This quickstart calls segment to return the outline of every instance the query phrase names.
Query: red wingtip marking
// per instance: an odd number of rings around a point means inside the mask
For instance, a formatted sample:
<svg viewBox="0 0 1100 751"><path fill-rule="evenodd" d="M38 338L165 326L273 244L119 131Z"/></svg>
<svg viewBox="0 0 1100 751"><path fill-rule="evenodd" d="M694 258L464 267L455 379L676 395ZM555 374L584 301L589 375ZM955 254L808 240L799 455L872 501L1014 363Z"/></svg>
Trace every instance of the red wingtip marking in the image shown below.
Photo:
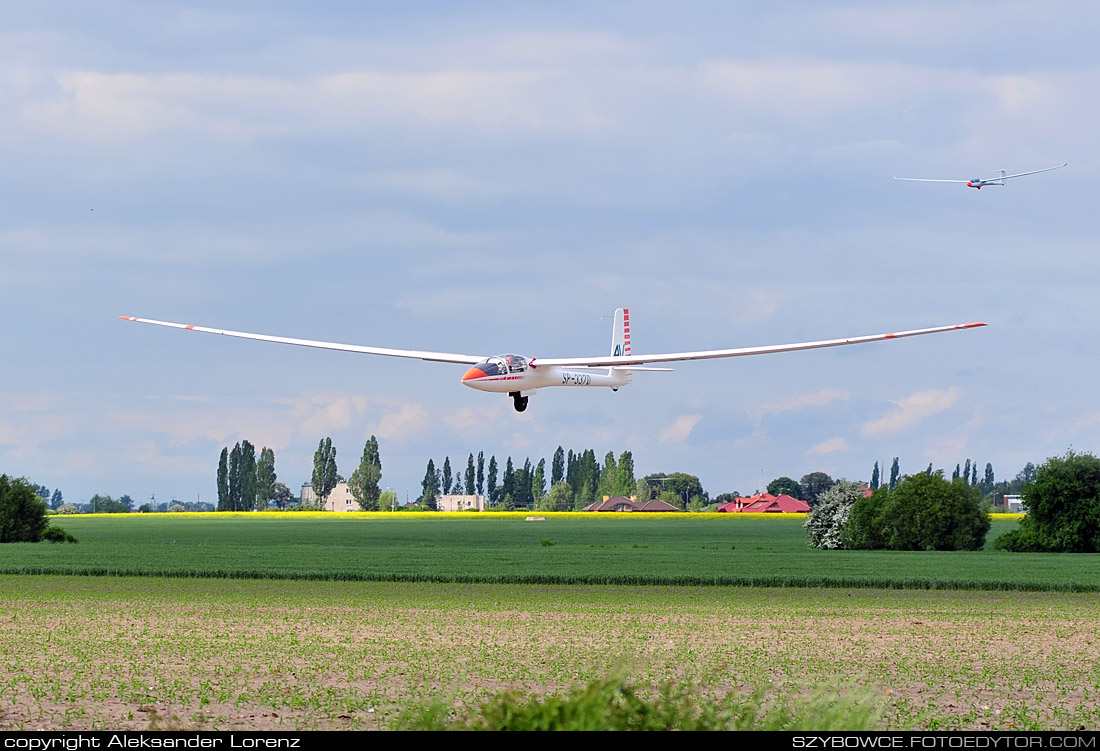
<svg viewBox="0 0 1100 751"><path fill-rule="evenodd" d="M888 334L886 334L885 337L887 339L896 337L896 334L892 333Z"/></svg>
<svg viewBox="0 0 1100 751"><path fill-rule="evenodd" d="M194 329L194 325L188 325L184 327L187 330L192 330Z"/></svg>
<svg viewBox="0 0 1100 751"><path fill-rule="evenodd" d="M118 316L119 319L124 320L133 320L133 317L125 316Z"/></svg>

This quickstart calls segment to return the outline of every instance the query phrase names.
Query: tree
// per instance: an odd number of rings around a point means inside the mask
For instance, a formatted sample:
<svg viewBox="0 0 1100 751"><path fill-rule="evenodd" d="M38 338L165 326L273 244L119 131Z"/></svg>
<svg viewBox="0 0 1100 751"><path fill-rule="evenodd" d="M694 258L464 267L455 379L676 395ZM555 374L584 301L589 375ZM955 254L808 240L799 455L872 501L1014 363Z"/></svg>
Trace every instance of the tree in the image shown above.
<svg viewBox="0 0 1100 751"><path fill-rule="evenodd" d="M551 488L561 482L565 479L565 456L562 446L559 445L553 455L551 469Z"/></svg>
<svg viewBox="0 0 1100 751"><path fill-rule="evenodd" d="M271 499L279 509L286 510L293 500L293 495L287 486L283 482L274 482L272 498Z"/></svg>
<svg viewBox="0 0 1100 751"><path fill-rule="evenodd" d="M331 438L327 437L319 442L318 448L314 455L314 467L312 477L312 488L319 505L324 505L329 495L335 487L338 480L338 475L336 463L336 451L332 444Z"/></svg>
<svg viewBox="0 0 1100 751"><path fill-rule="evenodd" d="M842 531L847 522L853 506L864 495L864 487L862 483L839 479L817 497L817 502L803 524L809 534L809 547L824 549L839 549L843 547Z"/></svg>
<svg viewBox="0 0 1100 751"><path fill-rule="evenodd" d="M972 466L971 471L970 484L974 486L978 485L977 470L977 463L975 462Z"/></svg>
<svg viewBox="0 0 1100 751"><path fill-rule="evenodd" d="M970 484L971 466L971 459L966 459L964 468L961 477L964 482Z"/></svg>
<svg viewBox="0 0 1100 751"><path fill-rule="evenodd" d="M25 478L12 478L5 474L0 476L0 543L15 542L37 542L41 540L48 524L45 500L37 495L35 486L31 485Z"/></svg>
<svg viewBox="0 0 1100 751"><path fill-rule="evenodd" d="M540 460L533 473L531 485L531 489L533 501L538 504L545 495L545 458Z"/></svg>
<svg viewBox="0 0 1100 751"><path fill-rule="evenodd" d="M240 494L235 511L251 511L257 508L258 491L257 478L257 462L255 448L248 440L241 441Z"/></svg>
<svg viewBox="0 0 1100 751"><path fill-rule="evenodd" d="M890 472L889 488L891 491L895 489L900 476L899 462L899 458L895 456L893 459Z"/></svg>
<svg viewBox="0 0 1100 751"><path fill-rule="evenodd" d="M775 479L768 484L767 488L767 492L772 495L777 496L785 494L794 498L801 499L802 489L796 481L789 477L784 476Z"/></svg>
<svg viewBox="0 0 1100 751"><path fill-rule="evenodd" d="M242 460L242 450L241 445L239 441L229 453L228 476L227 480L228 488L228 492L227 511L234 511L238 510L242 495L242 480L241 476Z"/></svg>
<svg viewBox="0 0 1100 751"><path fill-rule="evenodd" d="M485 491L485 467L483 451L479 451L477 459L476 492L479 495L484 495Z"/></svg>
<svg viewBox="0 0 1100 751"><path fill-rule="evenodd" d="M834 483L833 479L826 473L822 472L812 472L803 476L799 482L802 492L801 500L806 501L811 508L817 506L820 495L832 487Z"/></svg>
<svg viewBox="0 0 1100 751"><path fill-rule="evenodd" d="M373 434L365 445L359 466L352 474L349 484L349 490L362 511L376 511L380 509L380 504L379 500L381 491L379 486L382 470L377 439Z"/></svg>
<svg viewBox="0 0 1100 751"><path fill-rule="evenodd" d="M932 475L921 473L903 478L893 491L882 488L866 498L861 498L852 506L848 521L841 535L843 547L850 549L930 550L976 550L982 547L990 526L990 519L979 494L959 478L949 482L938 471Z"/></svg>
<svg viewBox="0 0 1100 751"><path fill-rule="evenodd" d="M155 509L151 503L146 503L141 505L138 509L139 513L154 513Z"/></svg>
<svg viewBox="0 0 1100 751"><path fill-rule="evenodd" d="M634 475L634 465L631 451L623 451L620 455L616 472L616 477L614 489L614 495L629 496L634 492L636 483Z"/></svg>
<svg viewBox="0 0 1100 751"><path fill-rule="evenodd" d="M91 513L126 513L130 510L125 504L120 501L115 499L108 495L95 494L89 501L89 505L91 509Z"/></svg>
<svg viewBox="0 0 1100 751"><path fill-rule="evenodd" d="M55 510L59 509L64 503L62 493L59 489L55 489L52 495L50 503L51 508Z"/></svg>
<svg viewBox="0 0 1100 751"><path fill-rule="evenodd" d="M473 455L474 454L470 453L468 459L467 467L465 471L465 495L474 495L476 488L476 474Z"/></svg>
<svg viewBox="0 0 1100 751"><path fill-rule="evenodd" d="M381 510L396 510L397 506L397 495L396 491L390 490L385 490L380 493L379 500L379 505Z"/></svg>
<svg viewBox="0 0 1100 751"><path fill-rule="evenodd" d="M441 485L443 494L450 494L453 480L453 475L449 456L446 456L442 471L442 485Z"/></svg>
<svg viewBox="0 0 1100 751"><path fill-rule="evenodd" d="M996 485L994 471L991 463L987 463L985 468L984 477L981 486L982 495L988 495L992 493L995 485Z"/></svg>
<svg viewBox="0 0 1100 751"><path fill-rule="evenodd" d="M256 465L256 475L257 497L256 508L260 510L267 508L269 503L275 499L277 476L275 469L275 458L273 450L267 447L263 447Z"/></svg>
<svg viewBox="0 0 1100 751"><path fill-rule="evenodd" d="M602 501L604 497L609 497L616 494L615 489L617 482L617 469L615 457L613 451L608 451L605 457L604 464L600 474L596 494L597 498Z"/></svg>
<svg viewBox="0 0 1100 751"><path fill-rule="evenodd" d="M229 503L228 468L228 447L223 447L220 455L217 474L218 511L227 511L232 509Z"/></svg>
<svg viewBox="0 0 1100 751"><path fill-rule="evenodd" d="M880 486L880 472L878 463L876 460L873 470L869 486L872 491L877 490Z"/></svg>
<svg viewBox="0 0 1100 751"><path fill-rule="evenodd" d="M1014 552L1067 552L1090 553L1100 552L1100 460L1090 453L1078 454L1070 450L1062 457L1050 458L1031 473L1032 481L1024 486L1022 494L1028 513L1020 520L1018 528L1000 535L995 542L995 547Z"/></svg>
<svg viewBox="0 0 1100 751"><path fill-rule="evenodd" d="M952 475L952 480L960 479L961 474L961 469L960 464L957 463L956 467Z"/></svg>
<svg viewBox="0 0 1100 751"><path fill-rule="evenodd" d="M434 460L429 459L426 469L425 475L422 481L422 493L419 501L433 510L437 510L436 497L440 492L440 476L434 465Z"/></svg>
<svg viewBox="0 0 1100 751"><path fill-rule="evenodd" d="M502 476L501 485L501 491L504 496L511 496L514 504L515 496L514 490L515 472L510 455L506 461L505 469ZM514 510L514 505L512 509L505 510Z"/></svg>
<svg viewBox="0 0 1100 751"><path fill-rule="evenodd" d="M644 478L636 480L634 493L636 500L643 503L652 499L653 495L651 487Z"/></svg>
<svg viewBox="0 0 1100 751"><path fill-rule="evenodd" d="M675 505L682 510L686 508L692 497L699 496L705 503L709 497L702 487L698 477L686 473L675 472L671 473L646 475L643 479L652 488L659 488L659 498ZM676 501L669 501L670 493L675 495Z"/></svg>
<svg viewBox="0 0 1100 751"><path fill-rule="evenodd" d="M488 469L488 475L486 483L486 491L491 506L500 501L497 485L497 478L498 466L494 455L490 457Z"/></svg>
<svg viewBox="0 0 1100 751"><path fill-rule="evenodd" d="M70 503L65 503L58 507L57 512L59 514L65 515L74 514L79 514L80 512L79 508L75 505Z"/></svg>
<svg viewBox="0 0 1100 751"><path fill-rule="evenodd" d="M1023 469L1018 473L1016 479L1020 486L1022 486L1035 481L1037 474L1037 470L1035 466L1032 462L1027 462Z"/></svg>
<svg viewBox="0 0 1100 751"><path fill-rule="evenodd" d="M567 511L573 509L574 503L572 490L566 482L560 481L551 487L549 494L544 497L540 503L538 509L546 511Z"/></svg>

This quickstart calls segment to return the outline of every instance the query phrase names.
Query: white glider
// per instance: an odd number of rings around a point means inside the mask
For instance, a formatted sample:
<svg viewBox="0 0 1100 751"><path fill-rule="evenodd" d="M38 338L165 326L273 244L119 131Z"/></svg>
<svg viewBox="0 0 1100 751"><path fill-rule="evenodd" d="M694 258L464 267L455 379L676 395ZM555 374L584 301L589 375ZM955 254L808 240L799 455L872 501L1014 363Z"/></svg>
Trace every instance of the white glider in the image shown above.
<svg viewBox="0 0 1100 751"><path fill-rule="evenodd" d="M849 345L985 326L985 322L976 322L899 332L793 344L646 355L632 355L629 310L621 308L616 311L610 355L573 358L527 358L513 353L488 357L462 354L370 347L232 331L119 315L123 320L255 340L342 351L470 365L462 378L463 384L480 391L510 394L513 398L515 409L521 412L526 409L529 397L539 388L563 386L607 387L615 390L632 382L632 372L671 370L667 368L643 367L648 363L661 363L757 355Z"/></svg>
<svg viewBox="0 0 1100 751"><path fill-rule="evenodd" d="M1022 176L1031 175L1062 168L1068 165L1068 162L1056 166L1033 171L1009 175L1005 174L1006 170L1000 170L1001 174L999 177L987 179L976 178L969 180L928 179L922 178L894 177L895 180L915 181L926 182L960 183L973 188L980 189L986 186L1005 186L1005 180Z"/></svg>

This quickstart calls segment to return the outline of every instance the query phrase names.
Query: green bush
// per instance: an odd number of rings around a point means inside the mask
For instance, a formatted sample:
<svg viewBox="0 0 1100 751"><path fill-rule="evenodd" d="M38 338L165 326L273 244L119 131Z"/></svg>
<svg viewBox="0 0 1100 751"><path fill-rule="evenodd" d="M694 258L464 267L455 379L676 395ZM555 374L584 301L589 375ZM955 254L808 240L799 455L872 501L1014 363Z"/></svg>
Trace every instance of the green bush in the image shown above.
<svg viewBox="0 0 1100 751"><path fill-rule="evenodd" d="M853 506L841 537L843 546L849 549L930 550L980 550L990 527L990 519L977 489L959 478L949 482L943 478L942 471L931 474L923 473L904 477L892 491L884 486L868 497L859 499Z"/></svg>
<svg viewBox="0 0 1100 751"><path fill-rule="evenodd" d="M395 728L409 730L575 730L579 731L640 730L865 730L872 728L882 715L869 697L820 692L765 701L762 691L746 697L727 696L724 700L703 698L690 686L667 684L659 689L640 688L623 676L614 676L593 682L562 696L530 697L517 690L496 695L473 713L455 719L449 705L443 702L413 708L399 715Z"/></svg>
<svg viewBox="0 0 1100 751"><path fill-rule="evenodd" d="M35 493L35 487L24 478L11 478L7 475L0 475L0 543L15 542L39 542L48 523L45 501Z"/></svg>
<svg viewBox="0 0 1100 751"><path fill-rule="evenodd" d="M58 527L48 526L43 533L42 540L53 543L76 543L79 541L64 530Z"/></svg>
<svg viewBox="0 0 1100 751"><path fill-rule="evenodd" d="M1034 481L1023 489L1023 499L1027 508L1027 514L1020 522L1019 528L1005 533L998 537L994 544L995 548L1016 552L1070 552L1093 553L1100 552L1100 459L1088 453L1080 454L1068 451L1064 457L1050 458L1037 469Z"/></svg>

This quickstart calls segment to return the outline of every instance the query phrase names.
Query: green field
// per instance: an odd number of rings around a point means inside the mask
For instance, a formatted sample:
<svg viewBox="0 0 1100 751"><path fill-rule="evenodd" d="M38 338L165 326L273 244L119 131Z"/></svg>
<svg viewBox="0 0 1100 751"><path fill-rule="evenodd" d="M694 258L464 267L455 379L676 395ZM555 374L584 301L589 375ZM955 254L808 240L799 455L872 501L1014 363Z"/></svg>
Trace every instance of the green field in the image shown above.
<svg viewBox="0 0 1100 751"><path fill-rule="evenodd" d="M201 577L537 583L875 587L1100 591L1100 555L1010 554L989 549L973 552L820 551L807 548L800 519L771 516L707 515L655 517L548 515L547 521L529 522L522 516L445 515L161 514L57 517L52 522L79 538L78 545L12 544L0 546L0 573L195 576ZM995 520L989 539L1016 525L1014 521Z"/></svg>

